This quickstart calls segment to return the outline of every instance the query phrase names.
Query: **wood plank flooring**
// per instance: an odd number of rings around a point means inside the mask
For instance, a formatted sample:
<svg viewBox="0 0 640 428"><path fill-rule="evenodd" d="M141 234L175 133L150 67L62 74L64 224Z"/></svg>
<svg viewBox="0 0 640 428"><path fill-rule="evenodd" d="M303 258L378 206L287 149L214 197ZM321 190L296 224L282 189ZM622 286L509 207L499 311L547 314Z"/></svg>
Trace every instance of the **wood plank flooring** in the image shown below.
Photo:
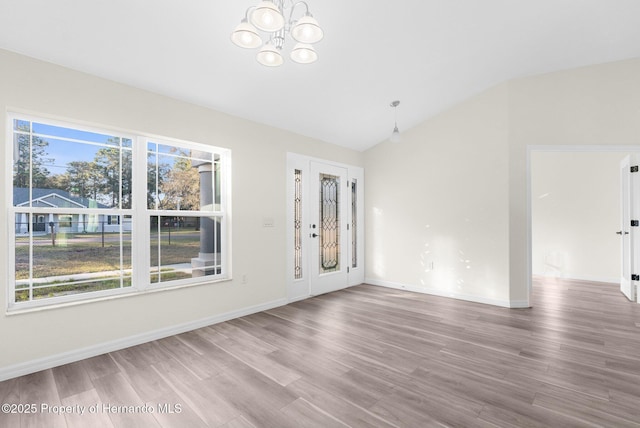
<svg viewBox="0 0 640 428"><path fill-rule="evenodd" d="M37 404L35 414L0 414L0 427L224 427L228 428L287 427L594 427L640 427L640 305L627 302L616 285L563 280L535 280L533 309L508 309L364 285L302 301L290 305L0 383L0 403ZM71 413L57 414L66 405Z"/></svg>

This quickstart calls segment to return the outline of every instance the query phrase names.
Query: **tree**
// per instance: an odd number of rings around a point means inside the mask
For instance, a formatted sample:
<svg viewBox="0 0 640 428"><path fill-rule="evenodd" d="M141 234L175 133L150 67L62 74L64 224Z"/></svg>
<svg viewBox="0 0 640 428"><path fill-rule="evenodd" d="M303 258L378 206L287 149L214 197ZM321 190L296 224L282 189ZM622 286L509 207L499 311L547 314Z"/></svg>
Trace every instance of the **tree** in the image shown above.
<svg viewBox="0 0 640 428"><path fill-rule="evenodd" d="M193 168L191 158L183 151L178 151L179 156L175 158L173 166L168 172L165 179L162 184L161 191L164 195L161 209L178 209L178 207L182 210L200 210L199 175L197 169Z"/></svg>
<svg viewBox="0 0 640 428"><path fill-rule="evenodd" d="M51 175L47 180L44 188L51 189L58 189L67 190L70 188L69 177L68 173L62 173L64 174Z"/></svg>
<svg viewBox="0 0 640 428"><path fill-rule="evenodd" d="M101 171L95 162L83 161L72 161L67 164L67 172L64 174L67 178L67 184L64 188L74 195L84 198L90 198L96 200L101 189L102 183Z"/></svg>
<svg viewBox="0 0 640 428"><path fill-rule="evenodd" d="M14 188L28 188L32 186L33 188L46 187L49 176L49 172L45 165L54 161L48 157L47 148L49 144L48 141L36 136L31 137L31 145L29 144L30 134L13 134L17 144L18 157L14 164Z"/></svg>
<svg viewBox="0 0 640 428"><path fill-rule="evenodd" d="M158 155L154 153L149 153L147 161L147 207L150 209L156 209L156 198L158 198L159 208L162 209L162 201L158 197L161 192L162 187L168 176L171 166L165 162L159 162Z"/></svg>
<svg viewBox="0 0 640 428"><path fill-rule="evenodd" d="M97 151L94 162L101 178L101 190L102 198L97 195L95 199L101 199L102 202L113 207L119 206L121 201L122 203L122 208L131 208L132 179L132 157L130 149L112 148L103 148ZM120 199L120 189L122 189L122 201ZM122 160L120 155L122 152Z"/></svg>

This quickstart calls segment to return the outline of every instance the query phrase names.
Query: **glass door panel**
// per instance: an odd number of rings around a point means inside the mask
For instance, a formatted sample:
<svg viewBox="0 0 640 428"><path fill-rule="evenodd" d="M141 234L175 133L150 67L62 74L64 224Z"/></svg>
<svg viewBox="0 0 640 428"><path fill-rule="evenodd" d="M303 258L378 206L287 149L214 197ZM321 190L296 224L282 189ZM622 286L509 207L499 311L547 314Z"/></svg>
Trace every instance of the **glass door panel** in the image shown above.
<svg viewBox="0 0 640 428"><path fill-rule="evenodd" d="M345 204L348 195L347 188L347 169L317 162L312 162L311 167L312 192L311 221L309 235L312 239L311 277L311 294L316 295L332 291L346 287L348 278L347 268L347 237L348 211Z"/></svg>

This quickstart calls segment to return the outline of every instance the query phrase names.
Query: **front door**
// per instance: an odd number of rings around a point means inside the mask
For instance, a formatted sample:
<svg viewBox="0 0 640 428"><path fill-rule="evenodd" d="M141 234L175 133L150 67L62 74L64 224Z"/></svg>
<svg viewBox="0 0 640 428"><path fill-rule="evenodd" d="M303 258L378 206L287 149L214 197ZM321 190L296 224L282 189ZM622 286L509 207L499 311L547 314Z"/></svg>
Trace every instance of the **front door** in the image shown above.
<svg viewBox="0 0 640 428"><path fill-rule="evenodd" d="M634 186L633 180L634 176L631 172L631 157L627 156L620 162L620 183L621 193L620 205L621 220L620 229L617 233L620 235L622 263L620 285L622 293L631 301L635 301L635 285L632 276L634 266L633 259L634 248L633 245L634 238L631 226L632 215L634 204L633 196Z"/></svg>
<svg viewBox="0 0 640 428"><path fill-rule="evenodd" d="M310 239L310 269L311 273L310 284L311 295L317 295L348 287L348 225L349 207L347 203L349 193L347 169L318 162L311 162L310 167L310 222L307 227Z"/></svg>

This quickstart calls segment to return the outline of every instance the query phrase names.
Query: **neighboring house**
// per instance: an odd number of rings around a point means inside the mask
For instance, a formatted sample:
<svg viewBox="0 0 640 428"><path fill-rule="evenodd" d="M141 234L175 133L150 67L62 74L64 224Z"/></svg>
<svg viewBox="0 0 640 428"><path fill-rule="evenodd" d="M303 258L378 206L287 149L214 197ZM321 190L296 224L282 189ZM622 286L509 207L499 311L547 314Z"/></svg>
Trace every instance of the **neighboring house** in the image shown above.
<svg viewBox="0 0 640 428"><path fill-rule="evenodd" d="M32 222L33 232L50 232L50 223L53 223L55 232L72 232L77 233L88 232L119 232L120 216L104 214L95 215L50 213L34 216ZM32 200L29 201L29 188L13 188L13 202L16 207L28 206L31 201L33 207L56 208L93 208L108 209L109 207L92 199L73 196L67 191L56 189L48 189L36 188L32 189ZM16 214L16 233L26 234L30 230L26 214ZM131 231L131 225L128 221L124 226L125 231Z"/></svg>

